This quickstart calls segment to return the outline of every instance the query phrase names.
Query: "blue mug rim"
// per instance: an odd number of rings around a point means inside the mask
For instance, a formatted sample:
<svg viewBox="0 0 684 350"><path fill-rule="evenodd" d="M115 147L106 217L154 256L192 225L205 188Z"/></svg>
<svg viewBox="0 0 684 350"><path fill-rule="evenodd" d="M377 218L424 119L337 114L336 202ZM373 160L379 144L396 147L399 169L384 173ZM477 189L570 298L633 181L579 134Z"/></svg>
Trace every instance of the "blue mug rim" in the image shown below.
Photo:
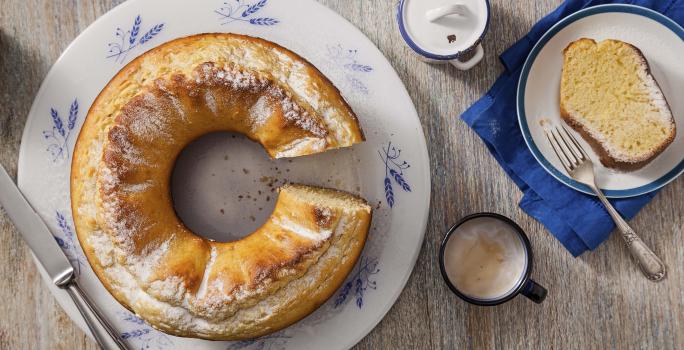
<svg viewBox="0 0 684 350"><path fill-rule="evenodd" d="M511 219L498 213L488 212L481 212L468 215L461 219L447 231L440 245L439 260L440 271L443 278L449 289L460 298L469 303L481 306L493 306L502 304L518 296L526 286L531 279L531 275L533 268L534 255L532 249L529 239L523 229ZM478 299L470 297L460 292L450 280L446 271L444 260L444 254L447 243L452 235L461 225L470 220L483 217L492 218L500 220L512 227L522 240L527 254L527 261L526 270L517 286L510 292L501 298L495 299Z"/></svg>
<svg viewBox="0 0 684 350"><path fill-rule="evenodd" d="M486 4L486 21L484 29L477 40L470 46L466 49L451 55L440 55L426 51L421 48L412 40L405 27L403 19L404 6L405 0L400 0L400 1L397 7L397 11L396 15L400 33L407 45L417 53L427 58L435 60L451 60L459 58L475 49L482 41L487 33L490 24L491 12L490 0L484 0Z"/></svg>

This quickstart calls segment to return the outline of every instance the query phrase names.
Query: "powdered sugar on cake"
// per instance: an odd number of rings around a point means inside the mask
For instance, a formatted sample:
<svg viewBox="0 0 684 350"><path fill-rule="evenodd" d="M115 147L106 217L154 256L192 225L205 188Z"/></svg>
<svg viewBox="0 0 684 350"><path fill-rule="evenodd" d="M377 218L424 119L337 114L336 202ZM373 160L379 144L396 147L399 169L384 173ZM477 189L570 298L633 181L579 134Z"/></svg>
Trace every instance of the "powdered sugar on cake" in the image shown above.
<svg viewBox="0 0 684 350"><path fill-rule="evenodd" d="M254 128L258 128L262 126L271 116L274 112L270 105L269 101L269 97L265 96L261 96L253 106L249 110L249 117L253 122Z"/></svg>
<svg viewBox="0 0 684 350"><path fill-rule="evenodd" d="M321 122L304 108L294 101L291 95L281 87L265 78L251 72L245 72L232 65L226 65L219 67L212 63L203 63L199 68L195 83L201 85L206 83L213 84L222 84L237 90L247 90L254 93L265 93L250 110L249 116L253 121L253 125L262 125L272 114L267 102L272 101L278 101L285 119L293 123L302 129L310 132L319 137L326 137L326 132ZM206 105L216 115L216 102L208 90L205 96Z"/></svg>

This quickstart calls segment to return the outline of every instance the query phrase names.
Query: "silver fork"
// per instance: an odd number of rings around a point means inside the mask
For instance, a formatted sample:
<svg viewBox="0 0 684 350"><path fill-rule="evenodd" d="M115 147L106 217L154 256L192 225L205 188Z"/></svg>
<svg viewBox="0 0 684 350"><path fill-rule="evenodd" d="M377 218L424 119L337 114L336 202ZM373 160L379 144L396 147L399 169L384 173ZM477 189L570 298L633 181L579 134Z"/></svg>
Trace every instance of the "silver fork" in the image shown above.
<svg viewBox="0 0 684 350"><path fill-rule="evenodd" d="M636 261L642 272L650 281L661 281L666 275L666 267L651 249L646 245L613 207L596 184L593 163L584 150L574 137L563 125L562 127L553 129L545 128L546 137L563 166L572 178L592 188L613 219L623 238L632 256Z"/></svg>

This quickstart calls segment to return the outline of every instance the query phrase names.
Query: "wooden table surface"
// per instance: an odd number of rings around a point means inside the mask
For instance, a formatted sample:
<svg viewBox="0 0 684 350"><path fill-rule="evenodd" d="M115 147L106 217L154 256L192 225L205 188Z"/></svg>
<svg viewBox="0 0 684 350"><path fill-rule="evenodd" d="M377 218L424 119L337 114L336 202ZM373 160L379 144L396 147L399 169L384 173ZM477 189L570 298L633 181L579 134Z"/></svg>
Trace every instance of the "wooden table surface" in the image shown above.
<svg viewBox="0 0 684 350"><path fill-rule="evenodd" d="M684 348L684 228L684 176L668 185L632 222L633 226L669 266L669 277L662 283L654 284L644 279L632 262L618 235L614 235L598 249L575 259L538 223L522 212L516 205L522 195L489 154L481 141L457 116L487 90L502 70L497 55L527 32L533 23L558 5L561 0L492 1L493 13L490 30L483 43L486 53L483 62L469 72L419 63L402 41L394 20L395 0L322 0L325 4L360 28L383 52L398 72L417 107L430 149L432 176L432 206L424 246L406 289L383 321L357 345L360 349L550 348ZM0 4L0 162L15 174L21 135L31 103L49 68L70 42L92 22L120 2L108 0L3 0ZM549 289L548 299L540 306L521 297L501 306L489 308L470 306L452 295L441 279L437 263L438 245L446 229L463 215L480 211L495 211L511 217L528 232L536 256L534 277ZM28 249L5 215L0 216L0 349L91 349L97 347L70 320L57 303L38 274Z"/></svg>

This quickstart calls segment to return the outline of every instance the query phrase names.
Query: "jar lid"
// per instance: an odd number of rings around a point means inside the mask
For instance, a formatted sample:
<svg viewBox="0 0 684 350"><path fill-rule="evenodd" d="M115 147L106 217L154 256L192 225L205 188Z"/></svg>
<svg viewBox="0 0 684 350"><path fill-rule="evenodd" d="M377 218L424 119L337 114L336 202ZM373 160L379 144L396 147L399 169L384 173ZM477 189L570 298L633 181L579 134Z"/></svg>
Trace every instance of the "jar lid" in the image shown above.
<svg viewBox="0 0 684 350"><path fill-rule="evenodd" d="M418 53L429 58L447 60L458 58L461 54L474 48L481 40L487 30L490 16L489 0L401 0L398 7L397 18L402 36L409 46Z"/></svg>

